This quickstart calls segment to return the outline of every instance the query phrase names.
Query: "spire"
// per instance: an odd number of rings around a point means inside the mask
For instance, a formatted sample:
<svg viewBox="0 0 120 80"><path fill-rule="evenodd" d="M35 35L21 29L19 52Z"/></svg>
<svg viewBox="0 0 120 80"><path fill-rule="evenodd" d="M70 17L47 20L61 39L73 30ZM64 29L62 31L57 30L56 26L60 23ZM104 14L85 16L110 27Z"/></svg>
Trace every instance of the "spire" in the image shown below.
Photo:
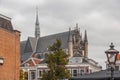
<svg viewBox="0 0 120 80"><path fill-rule="evenodd" d="M76 27L78 28L78 23L76 23Z"/></svg>
<svg viewBox="0 0 120 80"><path fill-rule="evenodd" d="M35 37L38 38L40 37L40 31L39 24L38 11L38 7L36 7L36 16L35 29Z"/></svg>
<svg viewBox="0 0 120 80"><path fill-rule="evenodd" d="M87 31L85 30L84 42L88 42L87 35Z"/></svg>
<svg viewBox="0 0 120 80"><path fill-rule="evenodd" d="M87 31L85 30L84 43L84 57L88 57L88 42L87 35Z"/></svg>
<svg viewBox="0 0 120 80"><path fill-rule="evenodd" d="M69 30L68 42L72 42L72 38L71 29L70 27Z"/></svg>
<svg viewBox="0 0 120 80"><path fill-rule="evenodd" d="M73 46L72 39L71 28L69 28L69 32L68 39L68 51L69 57L73 57Z"/></svg>
<svg viewBox="0 0 120 80"><path fill-rule="evenodd" d="M76 29L78 29L78 23L76 23Z"/></svg>

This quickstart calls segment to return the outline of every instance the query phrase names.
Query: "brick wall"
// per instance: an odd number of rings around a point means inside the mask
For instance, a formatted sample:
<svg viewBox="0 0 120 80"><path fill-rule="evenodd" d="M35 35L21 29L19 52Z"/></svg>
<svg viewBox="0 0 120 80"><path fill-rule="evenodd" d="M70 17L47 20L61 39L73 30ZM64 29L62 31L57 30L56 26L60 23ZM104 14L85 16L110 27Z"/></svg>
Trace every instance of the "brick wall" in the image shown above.
<svg viewBox="0 0 120 80"><path fill-rule="evenodd" d="M18 31L10 32L2 28L0 28L0 57L1 55L4 59L4 64L2 65L0 65L0 80L19 80L19 73L20 59L20 32Z"/></svg>

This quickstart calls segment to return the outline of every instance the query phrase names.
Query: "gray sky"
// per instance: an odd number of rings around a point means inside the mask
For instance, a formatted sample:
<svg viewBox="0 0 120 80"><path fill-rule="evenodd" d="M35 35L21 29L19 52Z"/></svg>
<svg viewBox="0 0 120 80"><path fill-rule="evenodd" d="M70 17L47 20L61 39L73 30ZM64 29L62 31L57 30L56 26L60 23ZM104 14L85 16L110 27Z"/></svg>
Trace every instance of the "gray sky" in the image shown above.
<svg viewBox="0 0 120 80"><path fill-rule="evenodd" d="M106 50L109 48L109 45L112 41L115 45L116 50L120 50L119 43L120 45L120 35L119 37L120 31L120 0L0 0L0 13L12 18L12 21L14 28L21 31L21 40L26 40L28 36L34 36L35 20L36 15L35 17L36 11L35 12L36 6L36 4L39 8L39 19L41 32L41 36L43 36L57 33L67 31L70 26L73 30L74 28L76 23L78 23L82 33L83 33L84 36L84 30L86 29L88 34L89 46L89 57L97 61L101 65L105 68L105 64L106 56L104 52Z"/></svg>

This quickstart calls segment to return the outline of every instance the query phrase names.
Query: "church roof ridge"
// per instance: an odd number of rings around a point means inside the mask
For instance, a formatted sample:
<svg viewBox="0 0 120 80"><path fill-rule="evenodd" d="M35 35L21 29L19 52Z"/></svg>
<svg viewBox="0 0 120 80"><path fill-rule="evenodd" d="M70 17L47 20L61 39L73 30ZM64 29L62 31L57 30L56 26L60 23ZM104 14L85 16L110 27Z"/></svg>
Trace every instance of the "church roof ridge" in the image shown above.
<svg viewBox="0 0 120 80"><path fill-rule="evenodd" d="M69 30L67 31L61 32L54 34L47 35L40 37L42 38L52 36L60 34L67 33L69 32ZM75 30L71 30L71 32L73 31Z"/></svg>

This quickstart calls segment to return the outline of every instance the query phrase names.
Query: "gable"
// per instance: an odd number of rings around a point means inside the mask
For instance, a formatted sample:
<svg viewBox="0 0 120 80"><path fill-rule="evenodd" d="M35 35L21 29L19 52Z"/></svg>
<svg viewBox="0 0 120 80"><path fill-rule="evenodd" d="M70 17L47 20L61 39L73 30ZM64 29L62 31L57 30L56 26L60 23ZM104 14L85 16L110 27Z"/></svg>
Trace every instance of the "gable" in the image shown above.
<svg viewBox="0 0 120 80"><path fill-rule="evenodd" d="M29 38L28 39L26 43L25 50L24 48L24 53L31 52L33 52L31 45Z"/></svg>
<svg viewBox="0 0 120 80"><path fill-rule="evenodd" d="M41 60L33 57L32 57L28 59L21 64L21 66L28 67L28 66L31 67L37 65L35 64L40 64L41 62Z"/></svg>
<svg viewBox="0 0 120 80"><path fill-rule="evenodd" d="M36 51L37 42L37 38L33 37L29 37L29 40L31 45L32 51Z"/></svg>

